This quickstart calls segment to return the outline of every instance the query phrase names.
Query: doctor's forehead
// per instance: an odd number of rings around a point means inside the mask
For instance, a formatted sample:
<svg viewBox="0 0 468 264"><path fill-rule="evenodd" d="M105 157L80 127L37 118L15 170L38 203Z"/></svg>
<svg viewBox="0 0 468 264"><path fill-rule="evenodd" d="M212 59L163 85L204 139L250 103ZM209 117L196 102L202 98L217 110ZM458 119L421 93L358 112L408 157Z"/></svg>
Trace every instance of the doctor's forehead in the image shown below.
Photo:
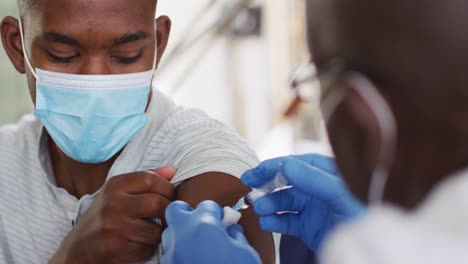
<svg viewBox="0 0 468 264"><path fill-rule="evenodd" d="M409 47L414 43L424 43L426 47L431 44L440 46L446 44L447 40L466 32L465 26L468 20L468 1L460 0L447 1L429 0L307 0L309 42L315 57L316 53L343 53L339 55L358 52L374 56L380 53L382 49L389 51Z"/></svg>
<svg viewBox="0 0 468 264"><path fill-rule="evenodd" d="M388 30L395 21L389 17L393 14L399 14L392 9L401 5L399 0L390 0L386 1L382 0L307 0L308 25L309 41L310 46L321 53L332 53L341 52L342 47L350 48L348 41L357 41L361 44L369 40L375 40L376 34L380 34L383 30Z"/></svg>

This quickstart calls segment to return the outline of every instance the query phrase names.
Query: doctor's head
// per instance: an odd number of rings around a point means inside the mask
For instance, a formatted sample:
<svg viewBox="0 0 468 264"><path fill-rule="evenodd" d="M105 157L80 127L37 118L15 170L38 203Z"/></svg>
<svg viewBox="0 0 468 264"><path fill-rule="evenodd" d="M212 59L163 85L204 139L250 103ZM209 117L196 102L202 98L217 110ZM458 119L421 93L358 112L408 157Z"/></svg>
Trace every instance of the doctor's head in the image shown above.
<svg viewBox="0 0 468 264"><path fill-rule="evenodd" d="M411 208L418 204L435 184L451 173L468 166L468 123L464 121L468 113L468 51L468 37L466 33L468 1L456 1L419 0L415 1L397 0L390 1L362 0L349 1L337 0L308 0L308 41L313 60L321 77L323 93L322 98L324 111L328 118L327 126L331 142L337 158L338 165L352 191L363 200L367 200L371 179L376 167L388 169L389 173L385 189L384 199Z"/></svg>
<svg viewBox="0 0 468 264"><path fill-rule="evenodd" d="M141 72L150 70L153 64L156 49L158 63L167 45L171 22L165 15L155 20L157 0L18 0L24 28L25 46L33 68L56 72L89 75L116 74ZM27 74L30 91L33 101L35 101L35 79L27 64L23 51L18 20L12 17L5 17L1 26L3 46L11 61L18 72Z"/></svg>

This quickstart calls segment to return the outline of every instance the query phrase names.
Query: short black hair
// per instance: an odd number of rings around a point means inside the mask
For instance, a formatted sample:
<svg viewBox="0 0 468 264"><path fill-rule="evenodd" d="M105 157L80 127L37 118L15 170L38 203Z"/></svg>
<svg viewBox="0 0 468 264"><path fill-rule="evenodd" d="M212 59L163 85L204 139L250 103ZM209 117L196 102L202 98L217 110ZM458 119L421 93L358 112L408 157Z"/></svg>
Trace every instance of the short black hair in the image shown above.
<svg viewBox="0 0 468 264"><path fill-rule="evenodd" d="M18 2L19 10L21 15L23 15L30 12L32 10L38 6L38 4L37 0L17 0Z"/></svg>
<svg viewBox="0 0 468 264"><path fill-rule="evenodd" d="M38 0L17 0L21 16L22 15L29 13L32 10L38 7ZM157 4L159 0L155 0L155 4Z"/></svg>

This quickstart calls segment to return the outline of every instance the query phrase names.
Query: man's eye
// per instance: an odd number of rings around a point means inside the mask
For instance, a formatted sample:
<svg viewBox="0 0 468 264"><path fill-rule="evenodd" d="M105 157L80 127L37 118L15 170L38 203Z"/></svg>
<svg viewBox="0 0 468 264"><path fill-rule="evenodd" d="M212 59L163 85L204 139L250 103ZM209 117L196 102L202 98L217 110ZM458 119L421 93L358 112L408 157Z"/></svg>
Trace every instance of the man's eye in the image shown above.
<svg viewBox="0 0 468 264"><path fill-rule="evenodd" d="M73 62L79 58L80 56L80 54L77 54L69 57L65 57L57 56L49 52L47 52L47 54L51 60L52 59L54 62L61 63L69 63Z"/></svg>
<svg viewBox="0 0 468 264"><path fill-rule="evenodd" d="M112 56L111 59L116 62L118 63L127 64L131 64L137 61L142 57L142 53L141 53L136 56L130 57Z"/></svg>

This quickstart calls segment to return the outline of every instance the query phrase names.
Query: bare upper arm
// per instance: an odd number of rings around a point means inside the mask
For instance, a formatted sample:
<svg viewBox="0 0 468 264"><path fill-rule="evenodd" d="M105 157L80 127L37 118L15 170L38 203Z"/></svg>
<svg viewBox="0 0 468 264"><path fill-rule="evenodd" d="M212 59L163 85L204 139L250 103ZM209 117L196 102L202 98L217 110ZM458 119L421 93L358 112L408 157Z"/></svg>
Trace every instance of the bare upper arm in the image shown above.
<svg viewBox="0 0 468 264"><path fill-rule="evenodd" d="M243 185L240 180L232 176L226 174L213 172L203 174L188 180L181 184L176 190L176 199L188 202L192 207L196 207L201 202L207 200L211 200L215 201L222 206L233 206L239 198L248 193L250 189ZM258 221L258 216L250 209L242 212L242 216L240 223L244 229L246 237L251 245L257 250L262 259L263 264L275 263L275 252L273 238L271 234L263 231L260 227Z"/></svg>

